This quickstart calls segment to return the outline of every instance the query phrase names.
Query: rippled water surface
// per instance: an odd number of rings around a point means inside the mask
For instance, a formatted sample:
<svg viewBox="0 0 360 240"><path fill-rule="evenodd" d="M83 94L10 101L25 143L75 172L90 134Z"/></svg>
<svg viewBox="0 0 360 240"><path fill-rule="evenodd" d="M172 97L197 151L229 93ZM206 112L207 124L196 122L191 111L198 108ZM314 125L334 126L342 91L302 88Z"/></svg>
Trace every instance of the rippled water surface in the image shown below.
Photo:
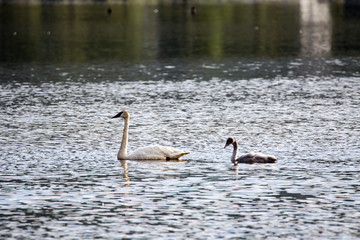
<svg viewBox="0 0 360 240"><path fill-rule="evenodd" d="M122 239L268 239L360 239L360 142L360 70L360 57L353 53L326 54L318 56L298 54L254 57L230 56L215 58L211 56L154 58L135 60L104 59L93 61L30 61L22 59L14 61L2 60L0 67L0 134L0 237L12 239ZM120 145L123 126L122 120L109 118L124 109L130 111L129 150L152 144L168 145L192 152L181 161L117 161L116 155ZM274 164L257 164L232 166L230 159L233 150L223 148L228 136L237 137L240 154L255 151L276 155L279 160Z"/></svg>

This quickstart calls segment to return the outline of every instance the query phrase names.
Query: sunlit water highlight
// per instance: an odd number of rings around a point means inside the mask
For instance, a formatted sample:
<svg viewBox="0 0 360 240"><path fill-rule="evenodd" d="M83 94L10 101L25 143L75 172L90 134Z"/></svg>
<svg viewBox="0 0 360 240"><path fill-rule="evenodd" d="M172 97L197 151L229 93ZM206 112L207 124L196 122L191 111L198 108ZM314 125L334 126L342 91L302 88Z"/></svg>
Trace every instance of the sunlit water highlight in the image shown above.
<svg viewBox="0 0 360 240"><path fill-rule="evenodd" d="M360 136L359 122L360 86L359 72L354 71L359 59L353 58L307 60L299 59L230 61L220 62L200 61L186 64L179 61L153 62L130 66L115 62L88 66L55 65L22 67L25 72L13 67L2 73L3 81L0 86L1 131L0 224L2 238L29 238L33 239L56 238L83 238L192 239L244 238L251 239L277 238L328 239L354 239L360 237L359 223L360 215L360 186L359 182ZM181 162L153 161L135 161L119 162L115 157L120 144L123 122L109 118L124 108L131 112L129 149L156 143L180 148L193 152ZM240 142L240 152L257 151L275 155L280 159L276 164L262 164L232 166L230 161L231 149L222 149L228 136L235 136Z"/></svg>

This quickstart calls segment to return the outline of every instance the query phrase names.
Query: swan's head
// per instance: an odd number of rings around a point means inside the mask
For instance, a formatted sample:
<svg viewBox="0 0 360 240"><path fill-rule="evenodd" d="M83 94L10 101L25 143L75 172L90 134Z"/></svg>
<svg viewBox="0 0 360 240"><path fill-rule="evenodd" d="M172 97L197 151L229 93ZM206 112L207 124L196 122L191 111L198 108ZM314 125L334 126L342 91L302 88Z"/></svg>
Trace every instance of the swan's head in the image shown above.
<svg viewBox="0 0 360 240"><path fill-rule="evenodd" d="M230 136L227 140L224 148L225 148L230 145L235 143L236 142L235 138L231 137Z"/></svg>
<svg viewBox="0 0 360 240"><path fill-rule="evenodd" d="M126 119L124 118L129 118L130 116L129 112L125 110L122 111L118 113L118 114L111 118L119 118L120 117Z"/></svg>

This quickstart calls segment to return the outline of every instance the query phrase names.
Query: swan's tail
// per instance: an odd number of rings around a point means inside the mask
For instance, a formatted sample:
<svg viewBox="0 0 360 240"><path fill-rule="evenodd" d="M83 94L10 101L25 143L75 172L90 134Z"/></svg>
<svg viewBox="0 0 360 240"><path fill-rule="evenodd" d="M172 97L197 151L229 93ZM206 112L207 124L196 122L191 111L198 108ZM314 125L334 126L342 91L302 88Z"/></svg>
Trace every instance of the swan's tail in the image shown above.
<svg viewBox="0 0 360 240"><path fill-rule="evenodd" d="M167 159L172 160L179 159L184 156L188 154L190 154L190 152L182 152L178 153L174 153L168 156Z"/></svg>
<svg viewBox="0 0 360 240"><path fill-rule="evenodd" d="M278 159L277 158L273 156L269 156L268 158L268 162L271 163L275 163Z"/></svg>

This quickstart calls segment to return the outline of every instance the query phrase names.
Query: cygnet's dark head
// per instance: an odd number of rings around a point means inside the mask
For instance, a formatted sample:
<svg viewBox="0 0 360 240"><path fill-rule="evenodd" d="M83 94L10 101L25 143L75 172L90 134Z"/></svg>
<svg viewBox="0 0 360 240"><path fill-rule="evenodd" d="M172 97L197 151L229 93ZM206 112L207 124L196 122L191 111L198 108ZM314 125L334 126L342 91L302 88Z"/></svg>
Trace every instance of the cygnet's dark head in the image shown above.
<svg viewBox="0 0 360 240"><path fill-rule="evenodd" d="M227 140L224 148L225 148L230 145L235 143L236 142L235 138L231 137L230 136Z"/></svg>
<svg viewBox="0 0 360 240"><path fill-rule="evenodd" d="M124 110L120 112L116 115L111 118L119 118L120 117L126 119L124 118L129 118L130 116L129 112L125 110Z"/></svg>

